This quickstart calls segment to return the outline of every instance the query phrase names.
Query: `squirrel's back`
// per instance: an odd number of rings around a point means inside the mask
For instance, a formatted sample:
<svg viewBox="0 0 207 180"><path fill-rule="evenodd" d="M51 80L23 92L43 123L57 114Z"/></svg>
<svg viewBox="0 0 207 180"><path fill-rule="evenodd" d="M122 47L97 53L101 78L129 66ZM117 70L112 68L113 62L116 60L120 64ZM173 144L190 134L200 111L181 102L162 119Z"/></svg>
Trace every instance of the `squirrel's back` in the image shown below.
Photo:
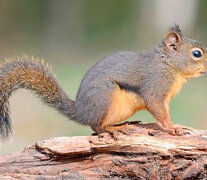
<svg viewBox="0 0 207 180"><path fill-rule="evenodd" d="M90 68L84 76L82 80L80 85L79 92L86 86L92 82L94 81L107 80L105 79L112 80L122 82L130 80L132 78L137 78L138 81L139 76L136 75L139 74L139 68L141 71L143 62L138 60L141 59L143 55L140 53L128 51L119 51L103 58Z"/></svg>

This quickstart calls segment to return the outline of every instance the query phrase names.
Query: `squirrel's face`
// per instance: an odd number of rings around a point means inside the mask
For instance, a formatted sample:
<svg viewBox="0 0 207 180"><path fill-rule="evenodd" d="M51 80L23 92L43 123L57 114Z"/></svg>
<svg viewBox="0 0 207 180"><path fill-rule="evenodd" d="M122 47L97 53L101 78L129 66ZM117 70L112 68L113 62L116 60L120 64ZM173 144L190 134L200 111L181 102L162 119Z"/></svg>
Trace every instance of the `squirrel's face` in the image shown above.
<svg viewBox="0 0 207 180"><path fill-rule="evenodd" d="M184 38L178 25L175 25L177 26L171 28L168 32L164 40L164 45L165 51L168 54L167 63L183 76L183 77L187 79L190 78L197 77L207 72L207 50L202 44L197 41L186 38Z"/></svg>

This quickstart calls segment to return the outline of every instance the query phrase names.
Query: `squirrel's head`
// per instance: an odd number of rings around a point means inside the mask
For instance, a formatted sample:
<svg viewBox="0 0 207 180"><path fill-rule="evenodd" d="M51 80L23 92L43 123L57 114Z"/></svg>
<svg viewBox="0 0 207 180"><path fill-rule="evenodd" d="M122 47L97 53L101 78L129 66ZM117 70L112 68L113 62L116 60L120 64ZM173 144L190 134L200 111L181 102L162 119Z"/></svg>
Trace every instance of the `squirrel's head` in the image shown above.
<svg viewBox="0 0 207 180"><path fill-rule="evenodd" d="M162 42L162 45L164 49L165 54L167 55L166 62L169 66L170 66L176 71L180 73L184 78L188 78L197 77L207 72L207 49L200 42L186 38L183 35L178 25L176 24L170 28Z"/></svg>

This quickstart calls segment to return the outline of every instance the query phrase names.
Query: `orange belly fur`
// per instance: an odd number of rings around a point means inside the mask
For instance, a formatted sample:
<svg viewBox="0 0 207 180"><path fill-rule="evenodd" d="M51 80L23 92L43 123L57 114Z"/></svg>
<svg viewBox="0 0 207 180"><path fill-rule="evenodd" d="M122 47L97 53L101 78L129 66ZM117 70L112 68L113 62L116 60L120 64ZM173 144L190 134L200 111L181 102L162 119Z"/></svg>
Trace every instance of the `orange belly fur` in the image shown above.
<svg viewBox="0 0 207 180"><path fill-rule="evenodd" d="M102 119L100 129L103 129L108 126L117 124L125 120L131 116L136 112L145 108L145 104L142 98L140 97L136 94L135 93L124 90L117 86L117 87L113 94L110 107L109 108L107 115Z"/></svg>

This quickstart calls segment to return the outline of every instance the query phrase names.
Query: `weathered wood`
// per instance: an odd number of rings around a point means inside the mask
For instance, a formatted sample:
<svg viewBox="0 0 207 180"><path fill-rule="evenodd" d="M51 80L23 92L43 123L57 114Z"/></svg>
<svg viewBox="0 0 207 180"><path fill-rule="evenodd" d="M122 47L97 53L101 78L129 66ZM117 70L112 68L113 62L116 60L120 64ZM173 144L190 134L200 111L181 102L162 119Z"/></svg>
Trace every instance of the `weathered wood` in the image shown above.
<svg viewBox="0 0 207 180"><path fill-rule="evenodd" d="M114 140L107 132L97 136L62 137L43 140L38 142L34 145L27 147L23 152L10 155L4 157L0 157L0 179L54 179L142 179L203 179L207 178L207 131L194 129L182 126L185 130L190 133L184 136L172 136L162 130L155 124L150 124L140 125L127 125L132 134L128 135L117 133L117 140Z"/></svg>

